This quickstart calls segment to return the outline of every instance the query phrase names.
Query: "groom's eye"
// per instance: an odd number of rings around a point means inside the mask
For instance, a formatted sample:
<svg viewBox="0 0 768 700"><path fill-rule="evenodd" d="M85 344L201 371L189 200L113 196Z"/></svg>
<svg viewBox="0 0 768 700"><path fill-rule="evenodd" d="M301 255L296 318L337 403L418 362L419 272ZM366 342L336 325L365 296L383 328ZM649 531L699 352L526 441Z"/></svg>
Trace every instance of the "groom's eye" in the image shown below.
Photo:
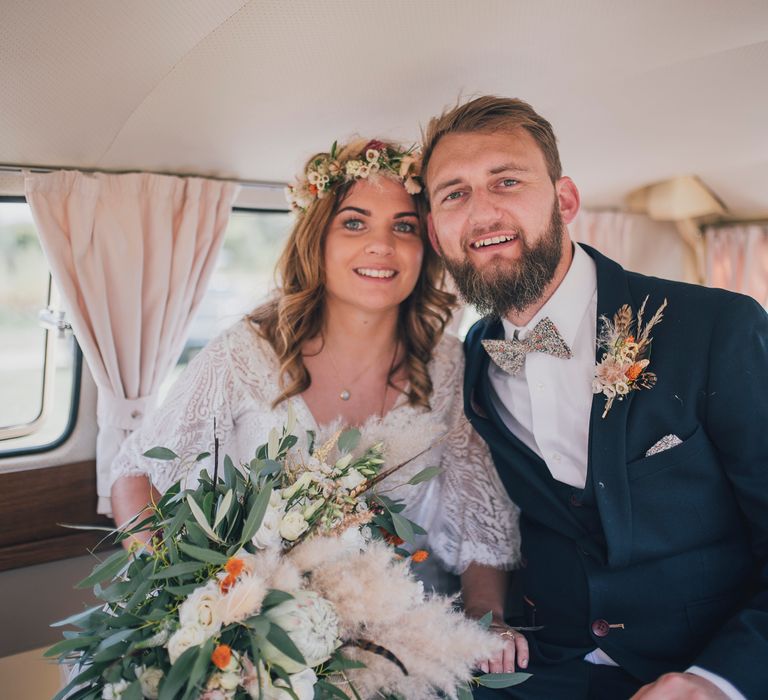
<svg viewBox="0 0 768 700"><path fill-rule="evenodd" d="M456 191L449 193L444 199L444 201L448 201L455 200L459 199L462 195L463 193L460 191Z"/></svg>
<svg viewBox="0 0 768 700"><path fill-rule="evenodd" d="M520 182L515 179L511 178L504 178L501 182L502 187L512 187L519 183Z"/></svg>

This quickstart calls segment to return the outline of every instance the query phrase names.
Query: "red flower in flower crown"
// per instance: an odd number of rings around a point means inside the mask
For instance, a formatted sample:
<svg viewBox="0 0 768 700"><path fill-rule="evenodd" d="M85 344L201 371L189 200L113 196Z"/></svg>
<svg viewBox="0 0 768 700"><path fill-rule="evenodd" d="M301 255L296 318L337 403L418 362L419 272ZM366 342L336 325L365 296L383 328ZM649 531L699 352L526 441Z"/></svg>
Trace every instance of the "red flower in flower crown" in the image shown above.
<svg viewBox="0 0 768 700"><path fill-rule="evenodd" d="M375 139L368 142L364 147L362 152L364 153L370 149L374 149L381 152L387 148L384 143Z"/></svg>

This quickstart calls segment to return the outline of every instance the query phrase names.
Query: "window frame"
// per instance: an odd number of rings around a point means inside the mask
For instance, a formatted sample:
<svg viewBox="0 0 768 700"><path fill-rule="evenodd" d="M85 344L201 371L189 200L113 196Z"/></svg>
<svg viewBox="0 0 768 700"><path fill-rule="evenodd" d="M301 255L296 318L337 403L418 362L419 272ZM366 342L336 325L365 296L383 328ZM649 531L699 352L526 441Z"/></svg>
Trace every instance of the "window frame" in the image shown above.
<svg viewBox="0 0 768 700"><path fill-rule="evenodd" d="M8 440L33 434L38 426L45 421L50 407L49 399L55 372L55 368L52 362L52 348L56 340L53 330L46 326L44 330L44 357L40 409L37 415L28 422L5 426L0 426L0 460L11 457L17 457L34 454L38 454L54 450L64 444L74 431L78 413L82 372L82 351L73 334L74 351L71 398L67 421L61 434L52 441L38 445L5 448L4 443ZM17 203L28 204L25 196L10 196L0 195L0 203ZM52 275L49 269L46 308L50 308L53 285Z"/></svg>
<svg viewBox="0 0 768 700"><path fill-rule="evenodd" d="M0 472L0 571L80 556L92 548L106 549L113 546L105 532L67 529L62 527L62 523L115 527L111 518L97 514L96 468L94 459L79 460L42 467L26 467L15 471ZM85 372L82 353L75 337L76 353L73 382L73 397L67 430L56 442L45 445L0 451L0 462L11 457L40 454L61 446L70 438L77 427ZM258 214L290 214L288 207L282 208L247 206L233 206L231 211ZM25 202L25 197L0 197L0 201L12 200Z"/></svg>

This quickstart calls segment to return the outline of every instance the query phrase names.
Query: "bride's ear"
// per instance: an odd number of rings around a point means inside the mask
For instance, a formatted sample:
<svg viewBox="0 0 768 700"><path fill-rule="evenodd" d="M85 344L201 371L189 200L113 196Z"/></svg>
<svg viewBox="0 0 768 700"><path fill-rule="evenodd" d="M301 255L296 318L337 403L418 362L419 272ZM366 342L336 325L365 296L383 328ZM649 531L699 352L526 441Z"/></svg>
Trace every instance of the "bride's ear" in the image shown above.
<svg viewBox="0 0 768 700"><path fill-rule="evenodd" d="M434 250L438 256L442 257L442 252L438 241L437 236L433 222L431 212L427 214L427 229L429 240Z"/></svg>

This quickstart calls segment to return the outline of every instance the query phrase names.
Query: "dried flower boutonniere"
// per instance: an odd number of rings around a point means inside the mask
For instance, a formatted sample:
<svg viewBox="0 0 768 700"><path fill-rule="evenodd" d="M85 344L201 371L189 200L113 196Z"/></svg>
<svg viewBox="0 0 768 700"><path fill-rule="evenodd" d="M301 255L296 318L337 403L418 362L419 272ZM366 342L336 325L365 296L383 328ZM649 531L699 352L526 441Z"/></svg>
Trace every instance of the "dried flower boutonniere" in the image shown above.
<svg viewBox="0 0 768 700"><path fill-rule="evenodd" d="M593 383L593 393L606 395L606 404L602 415L604 419L616 399L620 400L631 391L652 388L656 381L656 374L645 370L650 362L649 358L651 339L650 332L653 327L662 320L664 310L667 304L666 298L647 323L643 326L643 317L648 297L646 296L637 315L636 332L633 333L634 320L631 307L626 304L619 309L611 320L605 316L600 317L601 327L598 337L598 346L604 349L602 358L596 367Z"/></svg>

